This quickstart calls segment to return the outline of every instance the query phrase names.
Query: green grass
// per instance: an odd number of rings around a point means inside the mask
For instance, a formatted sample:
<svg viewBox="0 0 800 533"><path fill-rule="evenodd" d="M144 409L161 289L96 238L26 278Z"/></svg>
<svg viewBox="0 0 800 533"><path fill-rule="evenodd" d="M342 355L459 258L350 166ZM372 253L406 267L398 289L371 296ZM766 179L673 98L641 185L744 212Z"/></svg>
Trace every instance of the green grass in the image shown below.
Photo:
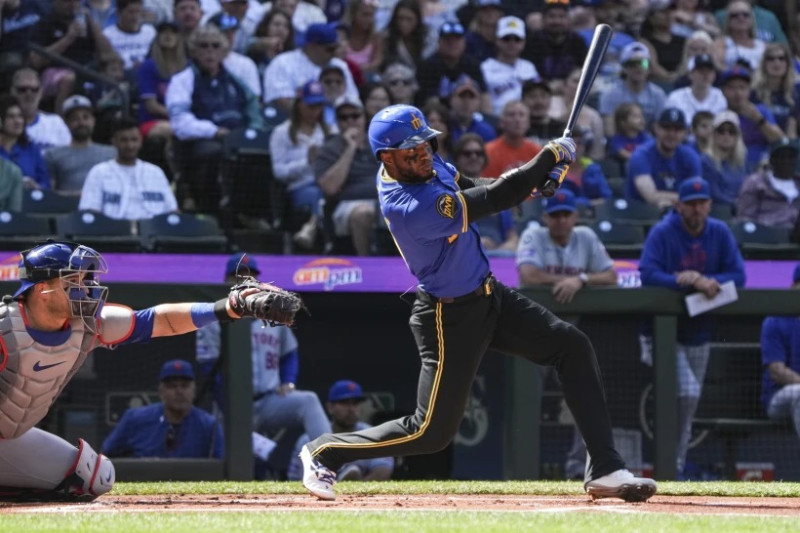
<svg viewBox="0 0 800 533"><path fill-rule="evenodd" d="M359 495L378 494L487 494L530 495L580 495L585 494L581 483L564 481L390 481L369 483L347 482L336 484L337 494ZM116 483L113 494L131 495L179 494L307 494L298 482L159 482L155 483ZM789 483L773 482L769 483L715 482L659 482L658 495L692 495L746 497L800 497L800 483Z"/></svg>
<svg viewBox="0 0 800 533"><path fill-rule="evenodd" d="M0 514L0 532L16 532L143 533L161 532L176 533L238 532L343 533L407 532L420 533L458 532L473 533L527 532L548 533L572 532L625 533L698 532L702 533L779 532L798 531L797 517L768 517L752 515L730 516L695 514L650 514L638 512L643 506L606 506L606 512L589 512L582 509L565 507L547 510L496 511L462 510L458 512L411 510L384 511L380 510L355 511L351 509L319 511L287 509L257 510L217 512L173 511L165 504L165 512L137 511L134 506L131 512L82 512L79 507L70 513ZM582 484L575 482L476 482L442 481L407 482L394 481L382 483L341 483L336 486L340 495L400 494L438 494L582 495ZM271 482L211 482L203 483L117 483L109 499L117 495L257 494L306 494L299 483ZM800 483L739 483L725 482L691 483L661 482L658 494L689 496L800 497ZM734 507L731 512L742 512Z"/></svg>

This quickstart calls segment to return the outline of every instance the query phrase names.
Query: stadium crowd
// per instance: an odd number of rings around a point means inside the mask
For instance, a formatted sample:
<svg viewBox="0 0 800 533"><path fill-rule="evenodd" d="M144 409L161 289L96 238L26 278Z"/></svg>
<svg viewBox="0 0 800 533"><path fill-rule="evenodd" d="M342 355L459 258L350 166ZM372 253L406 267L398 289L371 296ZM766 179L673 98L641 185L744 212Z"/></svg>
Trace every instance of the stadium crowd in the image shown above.
<svg viewBox="0 0 800 533"><path fill-rule="evenodd" d="M412 103L422 108L438 135L438 154L464 172L493 177L532 158L546 141L563 133L591 36L597 23L608 23L616 30L588 104L582 110L575 133L581 155L564 182L588 221L607 202L650 203L664 214L675 206L681 181L701 176L709 183L716 217L785 229L788 240L796 231L800 202L798 115L800 111L800 18L792 0L277 0L0 0L0 210L24 211L26 195L35 189L80 198L79 208L133 221L173 212L215 216L229 237L236 231L267 232L279 230L289 236L284 253L395 254L390 239L382 238L374 179L378 166L365 143L365 129L377 111L392 103ZM539 221L538 198L520 210L503 214L481 226L489 253L512 256L528 221ZM264 165L232 165L245 146L263 151ZM277 194L278 213L261 213L251 202Z"/></svg>

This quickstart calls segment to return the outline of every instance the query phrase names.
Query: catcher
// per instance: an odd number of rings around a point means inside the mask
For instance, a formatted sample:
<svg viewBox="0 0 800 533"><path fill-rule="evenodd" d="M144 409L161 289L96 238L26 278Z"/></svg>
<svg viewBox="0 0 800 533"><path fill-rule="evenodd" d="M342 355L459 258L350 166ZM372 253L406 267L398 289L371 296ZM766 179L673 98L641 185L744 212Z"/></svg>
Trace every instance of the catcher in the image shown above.
<svg viewBox="0 0 800 533"><path fill-rule="evenodd" d="M0 476L0 501L90 501L112 489L115 478L114 466L81 438L76 447L55 435L33 427L42 420L57 397L93 349L99 346L111 348L125 344L148 341L152 338L187 333L215 322L227 323L245 316L290 326L303 303L297 295L249 278L231 288L229 296L214 303L168 303L136 311L124 306L106 303L108 289L100 284L100 275L108 271L106 262L96 250L75 243L48 241L20 254L19 275L22 284L13 296L5 296L0 304Z"/></svg>

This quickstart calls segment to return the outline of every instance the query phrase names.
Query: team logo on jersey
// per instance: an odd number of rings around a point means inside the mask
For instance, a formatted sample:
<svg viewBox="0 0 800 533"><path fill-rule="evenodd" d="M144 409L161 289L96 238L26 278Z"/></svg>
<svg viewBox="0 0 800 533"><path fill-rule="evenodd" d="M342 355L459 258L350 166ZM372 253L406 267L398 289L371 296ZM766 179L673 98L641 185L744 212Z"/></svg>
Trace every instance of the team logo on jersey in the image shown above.
<svg viewBox="0 0 800 533"><path fill-rule="evenodd" d="M417 116L418 115L412 113L411 116L411 123L412 127L416 130L422 127L422 123L421 119Z"/></svg>
<svg viewBox="0 0 800 533"><path fill-rule="evenodd" d="M455 215L455 201L452 195L447 194L443 194L437 198L436 206L438 213L445 218L454 219Z"/></svg>

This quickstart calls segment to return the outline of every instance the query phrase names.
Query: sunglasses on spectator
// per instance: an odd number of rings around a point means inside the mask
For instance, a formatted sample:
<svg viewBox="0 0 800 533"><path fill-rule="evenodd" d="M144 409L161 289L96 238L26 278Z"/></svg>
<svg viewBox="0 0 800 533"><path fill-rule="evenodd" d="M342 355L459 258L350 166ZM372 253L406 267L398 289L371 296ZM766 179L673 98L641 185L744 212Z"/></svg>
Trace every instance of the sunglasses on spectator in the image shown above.
<svg viewBox="0 0 800 533"><path fill-rule="evenodd" d="M731 12L730 14L730 18L748 18L751 16L750 12L744 11L741 11L737 12Z"/></svg>
<svg viewBox="0 0 800 533"><path fill-rule="evenodd" d="M644 69L649 68L649 59L640 59L628 61L624 63L624 67L640 67Z"/></svg>
<svg viewBox="0 0 800 533"><path fill-rule="evenodd" d="M734 135L732 136L738 135L738 131L735 127L729 126L722 126L716 129L716 133L723 135Z"/></svg>
<svg viewBox="0 0 800 533"><path fill-rule="evenodd" d="M198 42L197 45L200 49L207 49L211 48L216 50L221 48L223 43L219 42Z"/></svg>
<svg viewBox="0 0 800 533"><path fill-rule="evenodd" d="M462 150L459 154L460 156L467 157L486 157L486 155L484 151L480 150Z"/></svg>
<svg viewBox="0 0 800 533"><path fill-rule="evenodd" d="M337 120L344 122L347 121L353 120L357 120L362 117L361 113L357 112L353 112L351 113L341 113L336 115Z"/></svg>
<svg viewBox="0 0 800 533"><path fill-rule="evenodd" d="M513 42L518 43L523 41L523 39L517 36L513 35L508 35L501 38L500 39L501 41L506 42Z"/></svg>
<svg viewBox="0 0 800 533"><path fill-rule="evenodd" d="M409 86L413 84L412 80L408 79L397 79L387 82L391 86Z"/></svg>
<svg viewBox="0 0 800 533"><path fill-rule="evenodd" d="M787 60L786 56L782 55L775 55L771 56L764 56L765 61L769 62L770 61L777 61L784 62Z"/></svg>
<svg viewBox="0 0 800 533"><path fill-rule="evenodd" d="M39 91L40 90L40 86L16 86L15 85L14 90L19 93L35 93Z"/></svg>

